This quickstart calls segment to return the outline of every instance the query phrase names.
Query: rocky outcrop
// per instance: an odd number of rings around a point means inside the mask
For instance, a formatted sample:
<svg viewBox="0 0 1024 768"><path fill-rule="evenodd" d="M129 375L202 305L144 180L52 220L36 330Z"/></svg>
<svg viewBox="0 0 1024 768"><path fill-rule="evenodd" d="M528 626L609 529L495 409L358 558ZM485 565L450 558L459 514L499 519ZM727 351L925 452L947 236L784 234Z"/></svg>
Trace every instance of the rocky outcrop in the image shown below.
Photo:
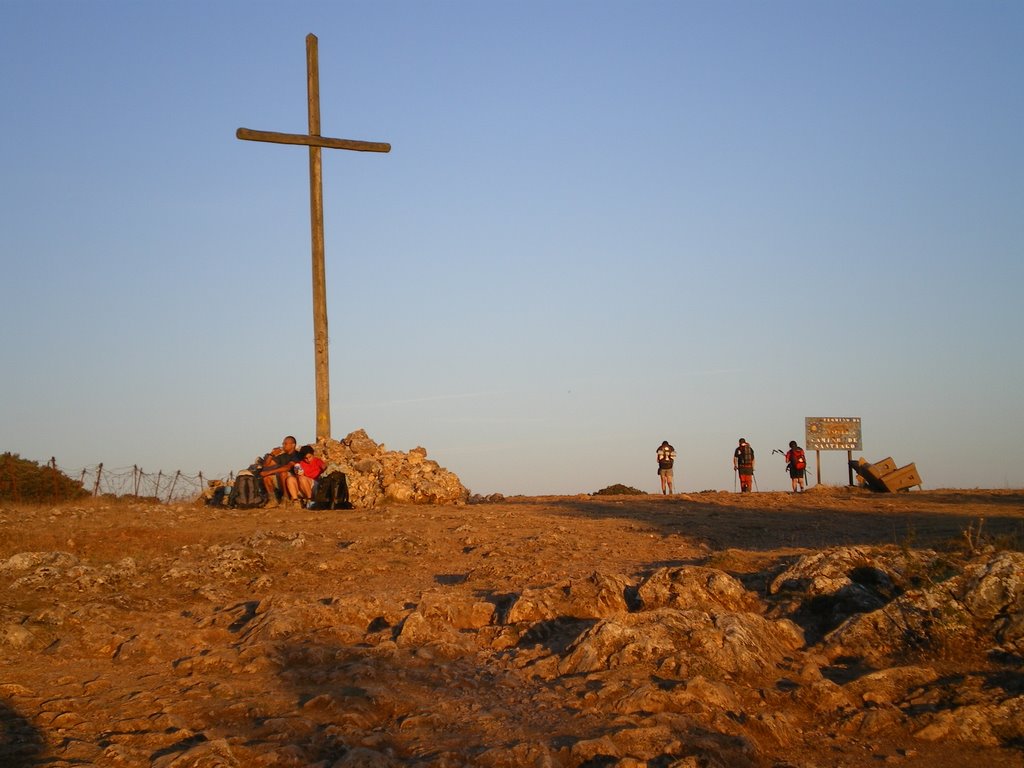
<svg viewBox="0 0 1024 768"><path fill-rule="evenodd" d="M469 493L456 475L428 458L426 448L416 447L406 453L387 450L385 446L372 440L363 429L351 433L343 440L321 439L316 446L316 453L328 463L328 472L336 468L347 475L350 502L357 508L374 507L384 503L439 504L463 504L469 499Z"/></svg>
<svg viewBox="0 0 1024 768"><path fill-rule="evenodd" d="M625 613L628 609L625 595L631 582L624 576L594 573L584 579L573 579L545 588L525 590L516 597L505 618L507 623L546 621L561 617L578 619L599 618Z"/></svg>
<svg viewBox="0 0 1024 768"><path fill-rule="evenodd" d="M857 657L874 666L883 666L903 658L918 658L931 653L954 653L964 646L987 645L996 651L1021 655L1024 651L1024 553L1003 552L968 563L962 571L942 581L929 582L925 587L909 590L877 610L852 616L825 638L824 649L831 658Z"/></svg>
<svg viewBox="0 0 1024 768"><path fill-rule="evenodd" d="M674 568L660 568L640 584L637 597L646 609L665 608L709 610L713 608L729 611L748 611L759 612L764 609L757 596L745 589L737 579L717 569L694 566Z"/></svg>
<svg viewBox="0 0 1024 768"><path fill-rule="evenodd" d="M584 567L548 570L552 551L572 553L563 518L526 528L511 528L523 508L502 506L378 511L339 516L263 517L242 533L228 534L225 521L246 521L250 512L225 510L201 536L188 539L202 512L161 511L163 526L182 515L173 543L154 556L150 539L137 540L130 553L104 543L105 525L89 523L94 539L60 537L65 551L10 551L0 561L0 658L8 674L0 685L0 764L27 764L40 757L63 764L178 766L209 765L434 766L716 766L821 765L837 754L889 765L940 744L1012 754L1024 740L1024 697L1021 680L1024 554L992 551L971 560L887 547L842 547L806 554L783 569L778 560L748 584L719 568L681 563L672 549L629 568L626 557L607 550ZM883 762L863 745L890 745ZM515 566L500 572L483 567L497 561Z"/></svg>
<svg viewBox="0 0 1024 768"><path fill-rule="evenodd" d="M971 565L960 580L953 585L958 587L957 596L974 623L985 634L990 636L1006 651L1011 651L1024 656L1024 552L1003 552Z"/></svg>
<svg viewBox="0 0 1024 768"><path fill-rule="evenodd" d="M559 674L586 673L628 665L648 666L664 674L685 678L697 671L719 678L740 674L759 677L775 669L782 659L803 645L803 636L798 627L786 620L772 621L751 613L708 613L697 610L681 611L670 609L659 609L599 622L575 640L558 666Z"/></svg>
<svg viewBox="0 0 1024 768"><path fill-rule="evenodd" d="M867 613L883 608L909 588L919 585L945 568L936 552L905 550L893 547L835 547L801 557L777 576L770 585L769 592L777 598L775 612L793 616L807 631L813 643L852 616Z"/></svg>
<svg viewBox="0 0 1024 768"><path fill-rule="evenodd" d="M15 577L9 586L14 589L30 589L38 591L70 591L79 593L100 590L113 590L136 573L136 562L129 556L114 564L94 567L80 563L77 557L67 552L53 551L49 552L25 552L17 554L0 563L0 576Z"/></svg>

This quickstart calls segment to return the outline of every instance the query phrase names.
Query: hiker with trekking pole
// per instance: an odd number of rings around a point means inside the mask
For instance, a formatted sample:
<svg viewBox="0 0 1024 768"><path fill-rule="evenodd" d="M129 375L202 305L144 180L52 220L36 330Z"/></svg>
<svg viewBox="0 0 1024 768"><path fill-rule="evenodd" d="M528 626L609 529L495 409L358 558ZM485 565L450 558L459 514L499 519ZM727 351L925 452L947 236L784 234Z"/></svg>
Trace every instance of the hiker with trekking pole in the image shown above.
<svg viewBox="0 0 1024 768"><path fill-rule="evenodd" d="M793 440L789 441L789 451L785 453L786 467L791 477L792 489L794 493L805 491L806 458L804 450Z"/></svg>
<svg viewBox="0 0 1024 768"><path fill-rule="evenodd" d="M806 456L804 450L794 441L789 442L789 450L773 449L772 455L777 453L784 456L786 462L785 469L790 475L792 484L792 492L796 493L805 490L806 462Z"/></svg>
<svg viewBox="0 0 1024 768"><path fill-rule="evenodd" d="M733 462L734 466L734 474L739 476L740 492L750 492L754 481L755 457L753 449L744 438L740 438L738 442L738 446L734 452Z"/></svg>

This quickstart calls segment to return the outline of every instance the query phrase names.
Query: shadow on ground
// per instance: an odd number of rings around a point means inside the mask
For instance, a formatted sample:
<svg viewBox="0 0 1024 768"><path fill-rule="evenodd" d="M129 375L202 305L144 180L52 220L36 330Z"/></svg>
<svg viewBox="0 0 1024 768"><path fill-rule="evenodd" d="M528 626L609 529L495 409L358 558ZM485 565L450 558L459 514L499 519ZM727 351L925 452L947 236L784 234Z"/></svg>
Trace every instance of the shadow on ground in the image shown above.
<svg viewBox="0 0 1024 768"><path fill-rule="evenodd" d="M568 516L604 519L626 519L649 526L652 532L687 537L704 543L714 550L737 549L760 552L781 549L819 549L833 546L868 545L898 545L906 547L948 549L966 546L965 531L981 528L980 543L994 543L1005 549L1024 551L1024 494L961 494L945 492L880 495L866 491L839 489L816 503L814 491L797 496L783 493L747 494L705 493L671 497L656 496L606 497L548 497L509 503L542 504Z"/></svg>
<svg viewBox="0 0 1024 768"><path fill-rule="evenodd" d="M25 768L38 764L42 755L44 743L41 733L24 717L15 710L0 701L0 764L6 768Z"/></svg>

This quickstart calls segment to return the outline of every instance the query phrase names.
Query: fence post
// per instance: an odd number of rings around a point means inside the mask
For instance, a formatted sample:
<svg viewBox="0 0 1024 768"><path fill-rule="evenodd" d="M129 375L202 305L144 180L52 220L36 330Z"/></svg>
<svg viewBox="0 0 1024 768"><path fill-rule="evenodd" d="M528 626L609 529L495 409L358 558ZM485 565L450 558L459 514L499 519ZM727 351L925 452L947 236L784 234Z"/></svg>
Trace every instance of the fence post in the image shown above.
<svg viewBox="0 0 1024 768"><path fill-rule="evenodd" d="M93 490L93 496L99 495L98 494L101 478L103 468L103 464L104 463L100 462L97 468L97 472Z"/></svg>
<svg viewBox="0 0 1024 768"><path fill-rule="evenodd" d="M162 470L158 470L158 474L155 483L153 494L154 497L158 498L159 494L159 485L162 478Z"/></svg>
<svg viewBox="0 0 1024 768"><path fill-rule="evenodd" d="M167 503L170 503L178 478L181 474L181 469L177 470L172 482L170 488L168 492L168 496Z"/></svg>
<svg viewBox="0 0 1024 768"><path fill-rule="evenodd" d="M133 479L134 495L137 499L139 491L139 483L141 475L141 471L137 465L133 465Z"/></svg>

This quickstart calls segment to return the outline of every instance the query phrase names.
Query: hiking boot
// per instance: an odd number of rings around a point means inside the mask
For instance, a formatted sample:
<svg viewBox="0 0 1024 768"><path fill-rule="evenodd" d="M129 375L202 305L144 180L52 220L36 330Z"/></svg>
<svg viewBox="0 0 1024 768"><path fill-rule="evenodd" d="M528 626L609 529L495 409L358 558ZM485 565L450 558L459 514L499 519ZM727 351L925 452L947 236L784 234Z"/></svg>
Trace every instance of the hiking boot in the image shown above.
<svg viewBox="0 0 1024 768"><path fill-rule="evenodd" d="M271 496L267 501L264 506L265 509L277 508L279 505L278 499L274 496Z"/></svg>

